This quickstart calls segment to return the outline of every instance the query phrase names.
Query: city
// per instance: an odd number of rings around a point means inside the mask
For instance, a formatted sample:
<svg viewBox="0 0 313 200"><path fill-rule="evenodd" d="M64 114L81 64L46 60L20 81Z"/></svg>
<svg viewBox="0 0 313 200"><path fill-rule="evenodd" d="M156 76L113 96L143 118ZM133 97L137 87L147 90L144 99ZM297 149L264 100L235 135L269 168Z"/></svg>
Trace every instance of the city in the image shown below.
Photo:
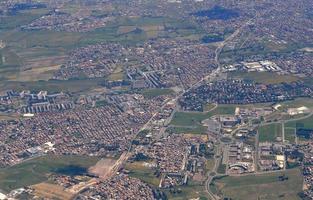
<svg viewBox="0 0 313 200"><path fill-rule="evenodd" d="M219 1L199 0L125 0L2 0L0 7L0 199L58 199L62 200L129 199L169 200L192 199L204 200L297 199L308 200L313 198L313 33L313 6L310 0Z"/></svg>

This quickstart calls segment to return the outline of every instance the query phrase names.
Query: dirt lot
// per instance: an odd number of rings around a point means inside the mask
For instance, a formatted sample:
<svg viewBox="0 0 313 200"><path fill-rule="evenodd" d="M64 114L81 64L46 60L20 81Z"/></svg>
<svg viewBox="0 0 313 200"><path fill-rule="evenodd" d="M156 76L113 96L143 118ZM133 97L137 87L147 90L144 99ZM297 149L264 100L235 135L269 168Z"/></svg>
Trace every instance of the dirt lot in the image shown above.
<svg viewBox="0 0 313 200"><path fill-rule="evenodd" d="M102 159L96 163L97 164L89 168L89 172L96 175L100 177L105 177L114 165L116 162L117 161L113 159L109 159L105 158L106 159Z"/></svg>
<svg viewBox="0 0 313 200"><path fill-rule="evenodd" d="M34 193L35 195L41 198L48 199L53 199L68 200L72 199L74 195L73 194L66 191L65 191L63 187L57 185L46 183L42 183L34 185L31 187L35 190Z"/></svg>

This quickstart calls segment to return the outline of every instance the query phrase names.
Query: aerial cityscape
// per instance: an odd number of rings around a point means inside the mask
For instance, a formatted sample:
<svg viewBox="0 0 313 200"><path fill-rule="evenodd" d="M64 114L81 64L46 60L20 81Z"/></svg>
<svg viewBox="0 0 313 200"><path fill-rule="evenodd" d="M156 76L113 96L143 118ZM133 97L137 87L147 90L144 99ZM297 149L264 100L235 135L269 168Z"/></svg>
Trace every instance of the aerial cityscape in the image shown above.
<svg viewBox="0 0 313 200"><path fill-rule="evenodd" d="M113 200L313 200L313 0L307 0L65 0L0 0L0 200L100 200L104 199Z"/></svg>

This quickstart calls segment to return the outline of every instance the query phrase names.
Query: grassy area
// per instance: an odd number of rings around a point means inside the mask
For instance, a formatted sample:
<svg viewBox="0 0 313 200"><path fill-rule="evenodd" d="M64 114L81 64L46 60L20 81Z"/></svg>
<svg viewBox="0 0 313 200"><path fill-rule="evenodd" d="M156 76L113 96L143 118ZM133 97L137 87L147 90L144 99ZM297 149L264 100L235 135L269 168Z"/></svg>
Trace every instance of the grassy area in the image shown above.
<svg viewBox="0 0 313 200"><path fill-rule="evenodd" d="M100 79L83 79L81 80L67 80L63 81L59 80L39 81L29 82L4 81L1 81L0 86L0 91L3 91L13 89L18 91L25 90L38 91L42 90L46 90L52 92L66 91L76 93L80 92L89 91L92 89L99 87L99 83L104 80Z"/></svg>
<svg viewBox="0 0 313 200"><path fill-rule="evenodd" d="M143 165L143 162L136 162L132 163L127 163L125 167L125 169L130 171L129 175L132 177L137 178L155 187L158 187L160 182L160 178L156 177L154 174L155 170L146 166Z"/></svg>
<svg viewBox="0 0 313 200"><path fill-rule="evenodd" d="M217 108L216 108L210 112L176 112L171 122L172 125L179 126L197 126L201 124L201 120L202 121L211 117L215 115L221 115L234 114L236 106L234 105L218 105Z"/></svg>
<svg viewBox="0 0 313 200"><path fill-rule="evenodd" d="M287 140L291 143L294 143L295 141L296 136L295 133L295 129L291 128L285 128L285 140Z"/></svg>
<svg viewBox="0 0 313 200"><path fill-rule="evenodd" d="M239 106L237 105L218 105L217 108L208 113L208 116L211 117L215 115L233 115L235 112L235 108Z"/></svg>
<svg viewBox="0 0 313 200"><path fill-rule="evenodd" d="M215 161L214 159L209 159L206 161L205 170L208 172L214 169Z"/></svg>
<svg viewBox="0 0 313 200"><path fill-rule="evenodd" d="M72 50L79 47L102 42L116 42L128 44L136 44L152 38L165 37L191 37L200 38L203 33L202 29L187 21L172 18L162 17L142 17L136 18L118 17L113 21L107 24L104 28L100 28L87 33L81 33L58 31L37 30L35 31L21 31L18 27L28 24L35 19L48 12L48 9L36 9L18 13L17 15L5 17L1 17L0 28L0 40L4 41L7 47L4 53L0 51L0 79L10 79L16 77L14 80L19 81L20 76L15 76L25 64L34 61L31 59L43 58L52 59L56 56L65 56ZM107 79L112 80L118 80L123 79L124 74L122 69L118 69ZM120 33L119 30L124 27L133 27L131 31ZM45 75L44 79L48 79ZM47 75L51 76L51 73Z"/></svg>
<svg viewBox="0 0 313 200"><path fill-rule="evenodd" d="M201 122L204 120L209 118L215 115L221 115L234 114L236 106L234 105L218 105L216 108L209 112L176 112L170 124L171 125L173 126L168 128L168 130L174 133L185 133L198 134L202 134L206 132L207 128L203 126L202 126Z"/></svg>
<svg viewBox="0 0 313 200"><path fill-rule="evenodd" d="M233 73L229 73L230 77L237 78L241 78L254 81L260 83L272 84L276 84L284 82L288 83L293 82L299 80L299 78L291 75L281 75L271 72L231 72Z"/></svg>
<svg viewBox="0 0 313 200"><path fill-rule="evenodd" d="M119 65L117 65L112 74L108 76L108 80L112 81L116 81L123 80L124 78L124 71L123 66Z"/></svg>
<svg viewBox="0 0 313 200"><path fill-rule="evenodd" d="M282 125L279 123L275 123L277 124L273 124L262 126L260 127L258 131L259 131L259 142L270 142L275 141L277 137L281 137L282 135Z"/></svg>
<svg viewBox="0 0 313 200"><path fill-rule="evenodd" d="M46 156L44 157L36 158L8 168L0 169L0 189L8 192L14 189L35 184L42 182L47 180L47 174L51 173L56 172L64 171L67 167L74 166L82 167L83 168L87 168L95 164L100 158L95 157L79 156Z"/></svg>
<svg viewBox="0 0 313 200"><path fill-rule="evenodd" d="M205 188L203 185L192 183L191 184L189 183L190 185L178 187L174 189L178 190L174 192L170 192L170 190L164 190L169 200L184 200L195 199L199 198L200 200L204 200L208 199L207 197L207 193L205 192Z"/></svg>
<svg viewBox="0 0 313 200"><path fill-rule="evenodd" d="M174 93L174 91L170 89L146 89L139 92L146 98L152 98L164 95L169 95Z"/></svg>
<svg viewBox="0 0 313 200"><path fill-rule="evenodd" d="M313 108L313 99L311 98L299 98L297 99L296 99L292 101L288 101L279 103L282 107L280 108L285 109L292 108L296 108L304 106L309 108Z"/></svg>
<svg viewBox="0 0 313 200"><path fill-rule="evenodd" d="M0 30L2 31L16 28L22 25L28 24L34 20L34 19L38 18L42 15L47 13L50 11L47 9L43 8L41 9L31 9L26 11L20 12L19 12L16 14L12 15L2 16L0 22Z"/></svg>
<svg viewBox="0 0 313 200"><path fill-rule="evenodd" d="M208 118L210 117L206 114L208 113L196 112L176 112L174 115L173 120L172 118L171 124L177 126L195 126L200 125L203 120Z"/></svg>
<svg viewBox="0 0 313 200"><path fill-rule="evenodd" d="M207 112L211 110L215 107L215 104L208 104L204 106L204 111Z"/></svg>
<svg viewBox="0 0 313 200"><path fill-rule="evenodd" d="M270 200L284 199L285 200L294 200L300 198L296 195L302 191L302 184L303 178L299 169L297 168L282 172L278 172L268 173L260 175L250 175L238 177L231 177L229 176L214 180L214 186L217 192L221 194L225 197L230 197L235 200L265 199ZM279 180L279 176L281 176L284 175L288 177L288 180L282 181Z"/></svg>
<svg viewBox="0 0 313 200"><path fill-rule="evenodd" d="M302 120L300 120L294 121L286 123L285 126L286 127L288 127L297 129L302 128L309 129L313 129L313 116L310 117Z"/></svg>
<svg viewBox="0 0 313 200"><path fill-rule="evenodd" d="M207 129L206 127L199 125L198 126L192 127L170 127L166 130L172 133L181 134L181 133L186 134L205 134Z"/></svg>
<svg viewBox="0 0 313 200"><path fill-rule="evenodd" d="M227 168L226 164L224 164L220 163L217 169L217 172L220 174L225 174L226 172L226 166Z"/></svg>

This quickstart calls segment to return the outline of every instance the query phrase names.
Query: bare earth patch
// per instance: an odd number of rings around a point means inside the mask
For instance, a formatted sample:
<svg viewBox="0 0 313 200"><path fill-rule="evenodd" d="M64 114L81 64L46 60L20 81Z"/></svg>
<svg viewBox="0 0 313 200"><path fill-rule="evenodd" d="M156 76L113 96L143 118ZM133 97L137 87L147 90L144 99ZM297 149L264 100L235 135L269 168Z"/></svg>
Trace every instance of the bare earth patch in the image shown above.
<svg viewBox="0 0 313 200"><path fill-rule="evenodd" d="M34 190L34 194L39 197L45 199L56 199L65 200L69 200L73 198L74 194L73 194L69 192L65 191L63 187L53 184L45 183L42 183L34 185L32 187Z"/></svg>
<svg viewBox="0 0 313 200"><path fill-rule="evenodd" d="M114 165L116 162L116 160L110 159L102 159L96 163L97 164L89 168L89 172L100 177L104 177L109 173L111 169Z"/></svg>

